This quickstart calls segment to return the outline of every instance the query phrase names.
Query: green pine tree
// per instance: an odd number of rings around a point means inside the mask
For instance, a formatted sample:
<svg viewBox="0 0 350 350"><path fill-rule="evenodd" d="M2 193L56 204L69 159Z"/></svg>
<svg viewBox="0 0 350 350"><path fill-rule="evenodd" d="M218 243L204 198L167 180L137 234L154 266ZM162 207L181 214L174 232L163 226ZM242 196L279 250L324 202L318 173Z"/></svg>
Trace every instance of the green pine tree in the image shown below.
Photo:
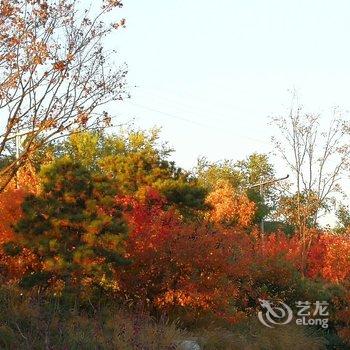
<svg viewBox="0 0 350 350"><path fill-rule="evenodd" d="M22 285L29 287L39 284L45 286L60 285L67 289L71 288L84 290L88 286L112 287L117 288L114 275L119 265L129 262L123 258L123 250L127 229L120 210L115 204L116 186L105 177L101 176L92 176L90 172L80 164L67 158L62 158L43 168L40 174L43 188L41 195L27 197L23 205L24 218L16 225L16 231L21 245L32 250L40 260L41 271L31 271L22 281Z"/></svg>

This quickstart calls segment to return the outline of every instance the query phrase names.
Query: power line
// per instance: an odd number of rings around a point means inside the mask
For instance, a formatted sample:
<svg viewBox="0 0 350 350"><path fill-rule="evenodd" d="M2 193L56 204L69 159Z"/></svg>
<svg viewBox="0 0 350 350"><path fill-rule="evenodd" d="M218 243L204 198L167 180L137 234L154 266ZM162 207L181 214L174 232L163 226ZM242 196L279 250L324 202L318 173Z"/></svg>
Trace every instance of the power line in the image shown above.
<svg viewBox="0 0 350 350"><path fill-rule="evenodd" d="M165 115L172 118L187 122L193 124L203 127L207 128L211 128L211 126L203 124L193 120L182 117L166 112L162 111L146 106L136 103L128 101L126 101L130 104L140 108L154 112Z"/></svg>
<svg viewBox="0 0 350 350"><path fill-rule="evenodd" d="M175 119L183 121L199 126L209 129L227 133L228 132L232 133L230 131L226 129L222 129L215 126L208 125L186 118L170 113L166 112L147 106L132 102L128 100L127 102L132 105L143 109L161 114L169 117ZM239 135L236 134L237 137L239 137L263 144L268 145L268 143L264 141L247 136Z"/></svg>

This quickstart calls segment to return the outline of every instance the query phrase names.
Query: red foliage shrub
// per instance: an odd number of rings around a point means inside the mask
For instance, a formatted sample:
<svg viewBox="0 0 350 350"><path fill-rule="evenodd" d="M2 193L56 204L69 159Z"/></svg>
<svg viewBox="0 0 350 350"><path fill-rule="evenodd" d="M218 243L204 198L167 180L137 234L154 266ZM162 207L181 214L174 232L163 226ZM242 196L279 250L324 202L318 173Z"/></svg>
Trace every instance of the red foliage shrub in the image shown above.
<svg viewBox="0 0 350 350"><path fill-rule="evenodd" d="M25 195L24 191L19 189L20 190L11 190L0 193L0 211L1 215L0 224L0 245L6 242L13 237L13 233L12 226L21 218L22 214L22 210L21 206Z"/></svg>
<svg viewBox="0 0 350 350"><path fill-rule="evenodd" d="M297 265L300 257L300 244L299 239L295 236L289 237L282 233L276 233L268 235L264 238L260 244L261 248L260 255L268 259L272 259L283 256L286 260L292 263Z"/></svg>
<svg viewBox="0 0 350 350"><path fill-rule="evenodd" d="M329 281L338 283L350 279L350 235L341 236L326 234L321 234L312 243L308 255L308 266L307 273L309 277L313 278L320 277Z"/></svg>
<svg viewBox="0 0 350 350"><path fill-rule="evenodd" d="M282 285L288 285L294 271L300 268L301 244L297 237L289 237L282 233L277 233L266 236L263 240L256 243L256 259L255 263L264 268L259 270L263 274L258 277L267 279L267 281Z"/></svg>
<svg viewBox="0 0 350 350"><path fill-rule="evenodd" d="M22 203L26 193L20 189L16 190L10 190L0 193L0 271L0 277L6 281L12 280L16 280L19 278L35 263L33 254L28 250L24 250L18 255L14 257L5 253L3 248L6 243L12 240L14 236L13 227L22 216Z"/></svg>
<svg viewBox="0 0 350 350"><path fill-rule="evenodd" d="M121 274L121 289L126 296L149 304L152 308L169 311L174 309L185 308L187 312L205 310L222 315L226 314L232 300L238 297L239 291L238 281L242 278L249 275L249 263L252 256L252 245L248 235L237 230L218 230L210 224L192 225L183 223L179 214L172 208L167 208L165 200L154 190L150 189L142 202L131 198L124 198L120 200L127 207L126 216L132 230L127 243L127 257L133 261L132 265L125 268Z"/></svg>

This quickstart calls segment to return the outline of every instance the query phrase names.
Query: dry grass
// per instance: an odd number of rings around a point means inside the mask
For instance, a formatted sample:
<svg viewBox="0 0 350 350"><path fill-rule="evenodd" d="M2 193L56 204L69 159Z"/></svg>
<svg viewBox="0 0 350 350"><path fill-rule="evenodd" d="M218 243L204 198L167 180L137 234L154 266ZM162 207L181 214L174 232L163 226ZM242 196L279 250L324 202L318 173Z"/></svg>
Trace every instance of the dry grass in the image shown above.
<svg viewBox="0 0 350 350"><path fill-rule="evenodd" d="M97 311L94 307L86 308L70 306L20 297L15 291L0 289L0 349L20 350L48 349L53 350L95 349L132 350L136 349L145 350L174 350L179 348L178 344L183 340L197 339L203 350L283 350L288 349L299 350L319 350L326 349L325 339L316 334L312 334L309 329L293 325L283 326L273 329L269 329L263 326L255 320L251 320L236 326L226 327L216 327L212 325L206 328L196 329L191 333L181 330L176 323L161 319L156 322L150 317L140 312L131 314L115 306L103 306Z"/></svg>
<svg viewBox="0 0 350 350"><path fill-rule="evenodd" d="M177 327L175 323L171 323L164 320L156 322L148 316L142 313L132 315L116 307L103 307L98 311L77 309L51 303L39 303L32 300L23 300L3 291L0 294L0 348L14 350L18 349L29 350L41 349L67 350L114 349L123 350L140 349L145 350L150 349L169 350L178 348L176 344L181 340L188 339L188 335Z"/></svg>
<svg viewBox="0 0 350 350"><path fill-rule="evenodd" d="M220 329L206 329L199 332L206 335L200 339L200 344L204 350L252 350L284 350L288 349L299 350L321 350L326 349L326 342L324 338L315 334L307 328L301 327L294 325L287 325L272 329L263 326L255 320L251 320L240 325L234 327L230 330Z"/></svg>

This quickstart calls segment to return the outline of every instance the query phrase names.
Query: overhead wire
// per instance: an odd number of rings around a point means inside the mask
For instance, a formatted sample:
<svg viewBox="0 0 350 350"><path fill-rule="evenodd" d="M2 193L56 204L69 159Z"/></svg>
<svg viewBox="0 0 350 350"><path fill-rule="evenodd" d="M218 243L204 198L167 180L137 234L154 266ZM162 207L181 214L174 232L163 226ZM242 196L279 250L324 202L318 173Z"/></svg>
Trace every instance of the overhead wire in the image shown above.
<svg viewBox="0 0 350 350"><path fill-rule="evenodd" d="M132 105L139 108L153 112L175 119L179 120L199 126L205 128L218 131L232 134L232 131L228 130L229 129L218 128L217 125L210 125L191 119L183 117L173 113L171 113L155 108L141 104L128 100L127 102ZM269 145L269 143L265 141L248 136L240 135L236 133L236 137L239 137L244 139L248 139L255 142L262 144ZM188 113L196 115L196 114L191 111L185 111L183 112ZM152 95L157 98L164 99L162 96L158 96ZM178 105L182 104L174 101L174 104ZM168 101L170 99L164 98ZM220 121L224 122L223 120Z"/></svg>

